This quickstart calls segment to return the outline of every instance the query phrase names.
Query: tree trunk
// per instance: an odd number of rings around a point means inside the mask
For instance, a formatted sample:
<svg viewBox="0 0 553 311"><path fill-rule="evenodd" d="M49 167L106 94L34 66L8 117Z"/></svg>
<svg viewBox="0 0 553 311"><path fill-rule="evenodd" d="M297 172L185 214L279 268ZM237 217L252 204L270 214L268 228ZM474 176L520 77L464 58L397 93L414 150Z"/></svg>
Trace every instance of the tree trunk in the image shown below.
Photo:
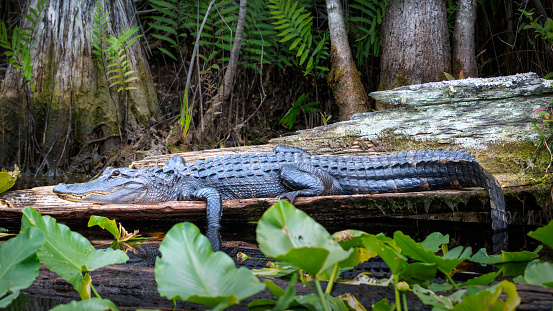
<svg viewBox="0 0 553 311"><path fill-rule="evenodd" d="M234 40L227 69L222 82L216 95L214 98L212 106L207 110L203 117L205 123L200 127L202 140L207 139L209 134L214 135L216 125L214 121L215 117L222 113L222 103L227 100L231 94L234 77L236 74L238 66L238 60L240 53L247 11L247 0L240 0L239 18L238 18L236 31Z"/></svg>
<svg viewBox="0 0 553 311"><path fill-rule="evenodd" d="M445 72L450 72L451 60L445 1L439 0L418 1L414 0L391 0L386 9L382 29L382 48L381 69L379 90L392 89L401 86L436 81L443 81Z"/></svg>
<svg viewBox="0 0 553 311"><path fill-rule="evenodd" d="M157 98L146 56L137 42L126 51L130 65L129 70L136 70L135 74L139 79L128 84L136 89L128 91L128 96L122 96L126 92L117 93L115 88L107 87L114 81L106 81L106 74L98 69L92 62L92 28L96 0L76 0L74 1L49 1L44 9L44 14L37 26L35 36L32 40L31 54L33 69L33 80L36 84L36 89L32 100L27 103L21 101L23 84L20 73L12 67L8 69L0 99L4 124L0 129L3 133L4 154L0 160L4 163L36 164L37 159L49 170L55 169L62 159L66 159L79 151L79 145L88 140L112 136L119 137L124 136L125 131L147 122L152 115L157 105ZM110 12L108 17L107 32L118 37L122 31L137 25L137 20L131 0L112 1L100 0L105 12ZM30 0L30 7L36 8L37 0ZM30 22L24 19L24 27L32 26Z"/></svg>
<svg viewBox="0 0 553 311"><path fill-rule="evenodd" d="M360 79L360 75L353 59L343 18L343 11L339 0L326 0L331 46L330 56L331 60L331 70L328 77L328 82L333 91L334 97L339 107L340 120L349 120L353 114L369 111L369 104L367 94Z"/></svg>
<svg viewBox="0 0 553 311"><path fill-rule="evenodd" d="M461 70L464 77L477 77L478 75L475 54L475 25L477 1L475 0L458 0L457 13L452 42L452 75L455 77L459 77Z"/></svg>

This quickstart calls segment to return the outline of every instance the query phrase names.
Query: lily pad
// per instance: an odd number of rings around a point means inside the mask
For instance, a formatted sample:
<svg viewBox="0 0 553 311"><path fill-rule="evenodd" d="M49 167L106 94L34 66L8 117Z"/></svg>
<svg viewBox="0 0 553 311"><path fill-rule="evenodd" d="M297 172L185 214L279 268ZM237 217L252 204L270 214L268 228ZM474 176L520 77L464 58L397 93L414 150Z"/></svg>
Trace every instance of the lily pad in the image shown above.
<svg viewBox="0 0 553 311"><path fill-rule="evenodd" d="M220 310L238 303L242 300L255 294L264 289L265 285L258 280L247 268L243 267L237 269L232 259L226 254L222 252L213 252L209 240L203 236L195 225L190 223L181 223L172 227L168 232L159 248L163 256L157 259L155 266L155 277L160 295L172 300L182 300L206 305L216 310Z"/></svg>
<svg viewBox="0 0 553 311"><path fill-rule="evenodd" d="M40 262L36 254L37 249L44 243L44 237L40 230L33 228L27 230L23 231L15 237L5 242L0 244L0 273L0 297L3 297L0 301L0 308L7 307L13 299L17 298L20 290L29 287L33 282L39 273Z"/></svg>
<svg viewBox="0 0 553 311"><path fill-rule="evenodd" d="M19 168L15 165L14 166L14 170L15 171L9 172L4 169L3 168L0 172L0 193L2 193L8 190L14 185L17 178L20 174L20 172Z"/></svg>
<svg viewBox="0 0 553 311"><path fill-rule="evenodd" d="M539 228L534 231L529 232L528 235L529 236L547 245L552 248L553 248L553 220L546 225L547 226L541 227Z"/></svg>
<svg viewBox="0 0 553 311"><path fill-rule="evenodd" d="M43 216L37 211L30 206L22 210L23 216L21 222L21 231L26 230L29 228L38 228L44 235L44 243L37 253L41 262L45 264L51 271L58 273L61 277L70 282L79 293L83 299L90 298L90 279L88 272L108 265L127 262L128 257L125 253L119 250L107 249L95 249L89 241L78 233L72 231L66 226L62 224L58 224L56 220L49 216Z"/></svg>
<svg viewBox="0 0 553 311"><path fill-rule="evenodd" d="M261 251L266 255L281 261L288 262L305 270L312 275L315 276L349 257L353 250L346 251L335 241L332 238L325 228L315 221L304 212L296 208L287 201L281 200L266 211L259 221L257 228L257 238Z"/></svg>
<svg viewBox="0 0 553 311"><path fill-rule="evenodd" d="M110 300L93 297L94 298L77 301L72 301L67 304L59 305L49 310L51 311L118 311L118 310L114 303Z"/></svg>

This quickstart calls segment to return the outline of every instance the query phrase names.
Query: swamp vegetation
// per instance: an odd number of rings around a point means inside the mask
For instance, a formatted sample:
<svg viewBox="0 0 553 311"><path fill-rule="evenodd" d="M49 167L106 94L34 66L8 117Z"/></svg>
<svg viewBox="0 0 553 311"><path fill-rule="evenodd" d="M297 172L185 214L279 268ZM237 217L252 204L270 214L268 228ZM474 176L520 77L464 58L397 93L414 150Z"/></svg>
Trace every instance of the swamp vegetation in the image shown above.
<svg viewBox="0 0 553 311"><path fill-rule="evenodd" d="M352 0L344 2L296 0L216 0L193 2L184 0L106 1L7 0L0 3L0 129L0 167L15 168L13 173L0 171L0 192L12 186L20 169L26 175L58 175L69 172L95 174L107 166L123 166L147 156L202 149L261 144L292 131L349 119L353 113L387 108L368 97L366 93L411 84L470 77L492 77L532 71L549 78L553 60L553 4L539 1L476 1ZM527 234L547 246L528 251L493 254L463 246L449 248L449 236L433 232L419 242L398 230L389 236L348 230L331 234L303 212L282 200L267 210L257 224L257 243L265 255L278 261L263 270L238 269L227 254L212 251L208 241L192 223L179 223L167 232L154 267L158 293L169 300L194 302L218 311L236 305L267 288L275 298L254 300L246 306L252 310L365 310L353 296L331 296L340 273L378 255L392 271L387 279L369 279L369 283L394 288L394 299L374 303L373 310L408 310L413 292L420 301L439 310L515 310L520 303L517 283L553 287L553 264L542 255L552 248L553 223ZM117 310L117 306L95 289L90 272L129 260L121 245L142 239L106 217L93 216L88 224L108 230L116 239L109 249L99 249L65 225L28 207L23 210L19 235L0 243L0 307L6 307L36 279L41 263L70 283L82 300L58 306L52 310ZM540 138L523 150L528 161L513 166L528 166L541 183L551 180L553 157L550 138L553 130L553 112L548 102L535 112L544 118L533 124ZM489 272L461 282L454 274L466 263L491 267ZM290 282L285 289L264 278L277 276ZM312 294L296 295L296 283L310 287ZM411 140L389 142L405 148ZM542 194L549 203L550 186Z"/></svg>
<svg viewBox="0 0 553 311"><path fill-rule="evenodd" d="M386 279L370 279L372 285L391 286L395 289L395 301L382 300L372 306L373 310L408 310L410 303L406 299L405 292L412 292L424 303L442 310L488 309L515 310L521 301L514 284L533 284L552 287L553 264L538 260L542 245L533 251L511 252L489 255L484 248L475 252L469 247L448 248L449 236L434 232L418 243L398 230L390 237L380 234L369 234L356 230L344 230L331 235L318 223L286 201L279 201L262 216L257 226L257 241L262 252L277 261L268 268L251 271L243 267L237 269L232 259L223 252L213 252L207 239L192 223L179 223L169 230L160 246L161 258L157 258L154 271L159 294L171 300L181 300L205 305L215 310L221 310L236 304L267 287L277 300L260 299L248 303L249 310L280 310L284 309L313 310L364 310L352 295L334 297L330 295L340 272L349 269L378 255L390 269L392 275ZM133 235L122 236L123 229L112 220L95 216L90 219L89 226L97 225L111 232L116 239L109 249L95 249L85 238L49 216L44 216L30 207L23 211L21 233L0 245L2 251L0 277L2 281L0 306L7 307L36 277L41 263L71 283L82 299L58 306L51 310L118 310L109 299L102 299L92 283L89 272L108 265L126 262L129 257L119 249L122 241L136 239ZM462 282L455 281L455 272L463 262L493 266L494 270ZM553 246L553 222L528 234L548 247ZM288 288L282 289L266 278L262 283L257 277L277 277L289 280ZM300 282L313 289L314 293L307 295L295 295L295 282ZM320 281L328 281L324 290ZM436 277L446 281L436 283ZM448 291L449 295L435 293Z"/></svg>

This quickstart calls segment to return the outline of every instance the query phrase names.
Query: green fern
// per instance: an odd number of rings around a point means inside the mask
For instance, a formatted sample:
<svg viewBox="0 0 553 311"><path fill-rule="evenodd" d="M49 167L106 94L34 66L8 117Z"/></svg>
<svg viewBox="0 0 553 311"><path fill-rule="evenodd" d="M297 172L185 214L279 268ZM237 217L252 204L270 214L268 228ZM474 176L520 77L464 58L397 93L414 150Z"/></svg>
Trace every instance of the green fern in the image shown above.
<svg viewBox="0 0 553 311"><path fill-rule="evenodd" d="M303 65L307 59L305 75L309 74L313 69L317 67L321 58L326 58L327 54L325 55L326 36L323 36L316 47L312 49L313 38L312 29L312 22L313 18L310 13L305 7L301 5L299 1L285 0L269 0L272 4L267 6L271 9L271 13L276 21L272 24L277 26L274 28L279 31L278 36L282 37L279 43L289 43L288 50L293 52L296 58L299 58L299 66ZM286 60L282 60L286 63Z"/></svg>
<svg viewBox="0 0 553 311"><path fill-rule="evenodd" d="M8 58L8 61L15 69L20 70L22 75L27 83L26 85L33 93L36 83L31 85L33 67L31 64L31 57L30 53L31 49L31 41L35 34L36 27L42 15L47 0L38 0L36 9L32 7L28 8L31 14L25 14L22 16L31 22L32 27L15 27L12 33L11 43L8 37L7 30L3 21L0 21L0 46L6 49L5 54Z"/></svg>
<svg viewBox="0 0 553 311"><path fill-rule="evenodd" d="M119 86L117 92L125 91L127 90L136 89L136 87L131 87L127 86L129 82L139 79L136 75L130 76L137 73L133 70L129 70L130 64L126 52L135 41L143 35L140 35L132 37L139 29L139 27L133 27L127 31L123 30L118 38L112 35L108 38L104 39L109 46L107 50L107 59L108 63L107 68L114 68L107 72L108 77L108 81L114 80L112 81L109 87Z"/></svg>
<svg viewBox="0 0 553 311"><path fill-rule="evenodd" d="M354 38L354 42L353 47L356 52L357 63L361 65L366 58L370 56L380 56L380 49L381 45L380 32L381 26L385 12L385 8L390 0L355 0L348 6L351 8L350 13L351 16L348 20L350 28Z"/></svg>
<svg viewBox="0 0 553 311"><path fill-rule="evenodd" d="M102 14L104 9L101 3L97 0L95 12L93 16L95 23L92 27L93 28L92 45L94 49L92 51L93 56L92 61L100 70L104 70L105 57L104 56L104 47L107 30L107 24L108 22L107 17L109 14L109 12Z"/></svg>

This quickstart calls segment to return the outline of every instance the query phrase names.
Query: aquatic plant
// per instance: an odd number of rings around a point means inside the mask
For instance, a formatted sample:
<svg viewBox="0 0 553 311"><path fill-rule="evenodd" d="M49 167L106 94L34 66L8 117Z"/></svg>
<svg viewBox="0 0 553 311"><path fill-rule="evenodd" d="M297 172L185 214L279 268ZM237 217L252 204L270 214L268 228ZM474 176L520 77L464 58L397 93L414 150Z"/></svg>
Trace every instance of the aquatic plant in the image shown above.
<svg viewBox="0 0 553 311"><path fill-rule="evenodd" d="M14 170L11 172L9 172L4 169L3 168L0 172L0 193L2 193L10 189L14 185L16 181L18 176L20 175L20 171L16 164L15 166L14 164Z"/></svg>
<svg viewBox="0 0 553 311"><path fill-rule="evenodd" d="M257 238L261 251L280 262L269 268L251 271L243 267L237 269L229 256L221 252L213 252L208 239L191 223L178 223L168 232L160 247L161 257L156 261L155 276L159 293L172 300L183 300L206 305L218 311L236 304L267 287L276 298L255 300L247 306L252 310L274 309L346 310L353 305L360 305L353 297L334 297L330 295L340 270L347 269L378 255L390 268L392 275L389 280L375 280L375 285L393 285L396 293L394 303L382 300L372 306L374 310L407 310L406 292L411 291L424 303L439 309L474 309L479 308L513 310L521 303L514 283L504 281L488 287L501 273L505 274L505 263L530 261L523 274L515 278L515 282L553 287L553 264L536 260L540 246L533 252L505 252L489 256L483 248L473 255L471 249L459 247L448 250L449 236L434 232L419 244L399 230L391 238L381 234L376 235L354 230L344 230L331 235L318 223L286 201L281 200L266 211L260 220L257 229ZM89 272L107 265L124 262L129 258L121 251L94 249L86 239L48 216L44 216L29 206L23 210L21 232L15 237L0 245L0 253L9 255L0 257L0 307L5 307L16 298L20 290L30 286L38 274L38 267L41 262L72 284L84 300L58 306L53 310L118 310L112 302L101 298L92 285ZM476 277L459 284L454 283L452 277L458 264L465 261L487 264L504 264L499 270ZM115 221L94 215L89 223L104 228L120 239L124 238L121 228ZM529 233L529 236L549 246L553 246L553 221L546 226ZM287 289L282 289L269 280L262 282L253 275L279 276L290 279ZM308 295L296 295L294 285L301 282L316 292ZM439 271L450 283L445 285L430 283ZM435 293L462 286L466 287L449 296L439 295ZM320 280L330 281L324 291ZM502 293L507 295L505 300L498 299ZM408 255L415 262L407 262Z"/></svg>

